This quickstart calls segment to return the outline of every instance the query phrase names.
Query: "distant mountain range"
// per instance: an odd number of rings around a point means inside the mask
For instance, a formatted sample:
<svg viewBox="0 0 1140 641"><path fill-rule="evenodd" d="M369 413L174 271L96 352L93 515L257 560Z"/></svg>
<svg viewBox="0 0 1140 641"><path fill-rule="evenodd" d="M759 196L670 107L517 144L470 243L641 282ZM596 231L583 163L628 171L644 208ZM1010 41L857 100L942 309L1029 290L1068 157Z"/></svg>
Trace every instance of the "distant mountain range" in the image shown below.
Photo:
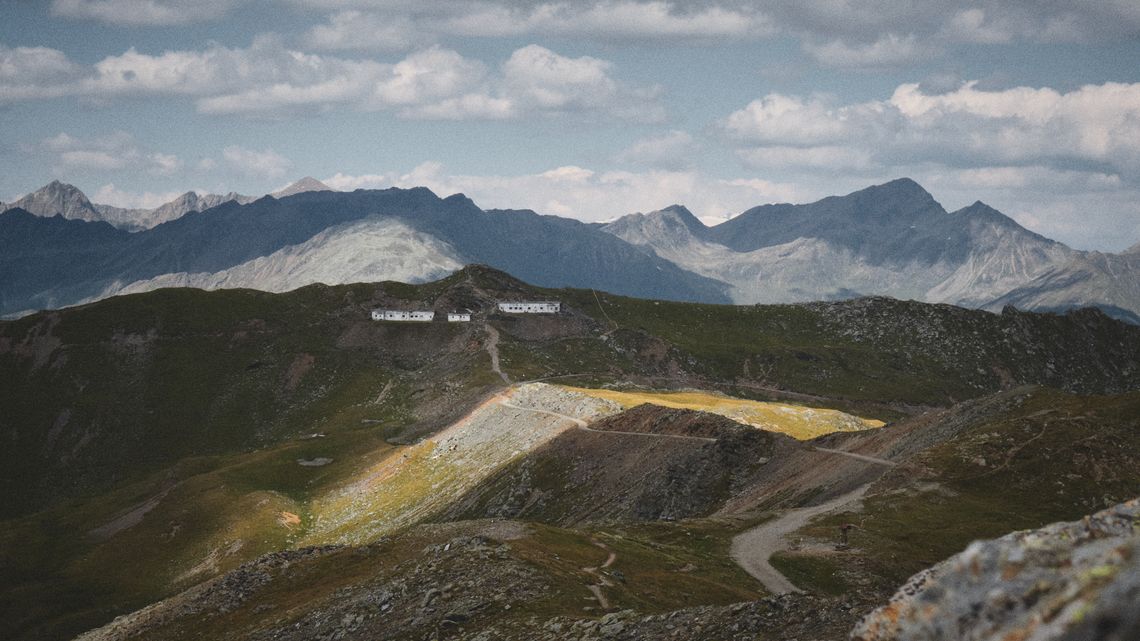
<svg viewBox="0 0 1140 641"><path fill-rule="evenodd" d="M102 221L130 232L145 230L181 217L191 212L200 212L231 201L243 204L253 202L257 198L232 192L223 195L215 194L200 195L193 191L187 192L171 201L152 209L138 208L122 208L109 205L92 203L82 191L73 186L56 180L10 204L0 203L0 212L18 208L40 216L50 217L60 215L68 219L94 222ZM272 195L278 198L308 191L329 191L330 187L311 177L304 177Z"/></svg>
<svg viewBox="0 0 1140 641"><path fill-rule="evenodd" d="M632 214L607 224L592 224L526 211L481 209L460 193L443 199L424 188L335 192L309 177L258 200L236 194L199 196L192 191L155 210L124 210L93 204L76 188L56 181L11 205L0 216L0 316L169 286L238 287L283 291L315 282L331 284L390 279L416 283L434 279L469 263L485 263L541 286L570 286L659 299L743 304L829 300L878 295L994 310L1007 306L1053 311L1094 305L1119 318L1140 323L1140 245L1120 254L1078 251L1029 231L983 202L949 213L913 180L903 179L805 205L763 205L710 228L679 204L647 214Z"/></svg>

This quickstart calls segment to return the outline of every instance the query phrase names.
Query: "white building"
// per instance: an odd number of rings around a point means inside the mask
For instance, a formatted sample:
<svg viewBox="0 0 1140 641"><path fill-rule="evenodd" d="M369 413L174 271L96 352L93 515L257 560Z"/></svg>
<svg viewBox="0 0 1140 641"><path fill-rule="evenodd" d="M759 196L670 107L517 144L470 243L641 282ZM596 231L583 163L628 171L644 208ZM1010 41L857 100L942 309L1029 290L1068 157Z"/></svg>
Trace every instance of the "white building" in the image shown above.
<svg viewBox="0 0 1140 641"><path fill-rule="evenodd" d="M472 316L470 312L449 312L447 318L448 322L470 322Z"/></svg>
<svg viewBox="0 0 1140 641"><path fill-rule="evenodd" d="M560 312L560 302L556 301L513 301L511 302L502 302L498 303L498 309L503 312L507 313L530 314L552 314Z"/></svg>
<svg viewBox="0 0 1140 641"><path fill-rule="evenodd" d="M371 318L376 321L393 321L416 322L431 322L434 318L434 311L416 311L394 310L373 310L371 313Z"/></svg>

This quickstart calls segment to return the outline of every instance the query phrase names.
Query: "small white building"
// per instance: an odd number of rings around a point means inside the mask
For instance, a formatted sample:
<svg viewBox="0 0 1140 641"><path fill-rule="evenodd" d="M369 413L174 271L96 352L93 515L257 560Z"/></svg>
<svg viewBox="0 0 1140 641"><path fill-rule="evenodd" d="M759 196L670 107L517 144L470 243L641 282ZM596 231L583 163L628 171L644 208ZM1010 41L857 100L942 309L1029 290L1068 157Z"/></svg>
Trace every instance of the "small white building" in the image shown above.
<svg viewBox="0 0 1140 641"><path fill-rule="evenodd" d="M470 322L472 315L468 310L463 312L449 312L447 318L448 322Z"/></svg>
<svg viewBox="0 0 1140 641"><path fill-rule="evenodd" d="M498 309L503 312L507 313L526 314L555 314L560 312L560 302L556 301L512 301L498 303Z"/></svg>
<svg viewBox="0 0 1140 641"><path fill-rule="evenodd" d="M371 318L376 321L392 321L415 322L431 322L434 318L434 311L428 311L416 310L412 311L400 310L373 310L371 313Z"/></svg>

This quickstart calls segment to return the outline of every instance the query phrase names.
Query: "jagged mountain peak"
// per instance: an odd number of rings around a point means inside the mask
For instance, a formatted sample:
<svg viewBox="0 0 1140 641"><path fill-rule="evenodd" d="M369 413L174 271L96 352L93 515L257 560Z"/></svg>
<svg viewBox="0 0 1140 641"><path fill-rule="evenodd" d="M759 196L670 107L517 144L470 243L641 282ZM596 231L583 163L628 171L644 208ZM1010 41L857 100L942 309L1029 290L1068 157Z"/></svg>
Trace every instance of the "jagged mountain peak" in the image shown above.
<svg viewBox="0 0 1140 641"><path fill-rule="evenodd" d="M1026 228L1009 216L979 200L968 206L956 211L951 215L964 218L969 221L992 225L996 227L1022 235L1026 238L1036 241L1059 245L1059 243Z"/></svg>
<svg viewBox="0 0 1140 641"><path fill-rule="evenodd" d="M335 191L322 182L310 176L305 176L282 189L269 194L275 198L281 198L305 192L320 191Z"/></svg>
<svg viewBox="0 0 1140 641"><path fill-rule="evenodd" d="M620 237L625 231L637 228L644 229L649 227L660 228L670 228L683 227L692 233L697 234L708 228L688 208L679 204L673 204L661 209L645 213L627 214L603 226Z"/></svg>
<svg viewBox="0 0 1140 641"><path fill-rule="evenodd" d="M13 208L21 208L35 215L47 217L61 215L66 218L90 221L100 220L101 216L84 193L73 185L58 180L54 180L35 191L24 196L6 207Z"/></svg>
<svg viewBox="0 0 1140 641"><path fill-rule="evenodd" d="M668 215L681 222L691 229L695 230L707 227L702 221L685 206L678 204L674 204L652 213L660 215Z"/></svg>
<svg viewBox="0 0 1140 641"><path fill-rule="evenodd" d="M1140 242L1136 243L1129 248L1123 251L1122 254L1135 255L1140 255Z"/></svg>
<svg viewBox="0 0 1140 641"><path fill-rule="evenodd" d="M24 198L39 194L46 195L56 198L73 198L81 202L91 203L83 191L71 184L58 180L53 180L43 187Z"/></svg>

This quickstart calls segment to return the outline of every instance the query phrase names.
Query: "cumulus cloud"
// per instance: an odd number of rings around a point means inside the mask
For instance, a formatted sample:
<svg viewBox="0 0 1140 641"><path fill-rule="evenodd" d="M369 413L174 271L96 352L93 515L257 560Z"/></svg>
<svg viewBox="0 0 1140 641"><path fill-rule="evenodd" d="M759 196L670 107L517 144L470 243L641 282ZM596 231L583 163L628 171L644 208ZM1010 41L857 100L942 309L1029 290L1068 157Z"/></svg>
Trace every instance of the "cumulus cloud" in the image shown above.
<svg viewBox="0 0 1140 641"><path fill-rule="evenodd" d="M136 26L159 26L178 25L211 20L224 16L239 0L52 0L51 11L53 15L78 19L90 19L110 24Z"/></svg>
<svg viewBox="0 0 1140 641"><path fill-rule="evenodd" d="M503 80L506 93L511 96L525 109L535 109L541 111L605 111L631 120L656 121L664 118L664 110L656 101L660 90L654 88L632 89L621 86L610 74L612 63L588 56L576 58L565 57L538 45L530 45L514 51L503 67Z"/></svg>
<svg viewBox="0 0 1140 641"><path fill-rule="evenodd" d="M232 145L223 148L223 158L230 167L247 176L268 179L280 179L292 166L292 162L287 158L270 149L258 150L251 150L238 145Z"/></svg>
<svg viewBox="0 0 1140 641"><path fill-rule="evenodd" d="M658 88L629 86L614 77L612 63L591 56L568 57L534 44L515 50L498 70L438 45L419 50L394 63L304 53L287 47L278 36L258 36L248 48L232 48L214 44L202 50L171 50L153 55L132 48L82 69L54 50L0 49L0 87L13 90L0 99L14 100L73 95L106 102L120 96L176 95L190 98L200 113L269 116L343 108L366 111L390 109L407 118L448 119L508 119L531 115L575 112L640 121L654 121L664 118Z"/></svg>
<svg viewBox="0 0 1140 641"><path fill-rule="evenodd" d="M720 127L753 158L761 157L772 148L786 147L848 149L848 154L862 154L887 167L926 161L958 166L1038 164L1064 169L1083 163L1104 164L1116 171L1140 180L1140 84L1109 83L1086 86L1064 93L1048 88L1016 87L990 91L979 89L976 82L967 82L954 91L927 94L917 82L900 85L888 99L852 104L833 104L824 98L802 98L773 94L757 100L723 120Z"/></svg>
<svg viewBox="0 0 1140 641"><path fill-rule="evenodd" d="M772 27L765 15L746 4L694 6L688 4L655 0L606 0L598 2L536 2L523 7L516 3L487 1L406 3L378 2L320 2L327 9L342 9L327 16L326 22L312 27L305 37L309 44L319 49L405 50L423 42L450 36L481 37L535 36L620 41L665 39L689 41L696 39L759 37L771 34Z"/></svg>
<svg viewBox="0 0 1140 641"><path fill-rule="evenodd" d="M82 67L72 61L61 51L45 47L19 47L11 48L0 44L0 105L21 100L50 98L66 95L73 91L71 83L83 73Z"/></svg>
<svg viewBox="0 0 1140 641"><path fill-rule="evenodd" d="M863 103L847 105L832 105L828 99L816 96L805 98L774 93L753 101L742 109L732 113L722 123L723 129L736 140L764 145L786 145L809 146L841 142L851 137L854 132L880 128L888 124L890 115L881 103Z"/></svg>
<svg viewBox="0 0 1140 641"><path fill-rule="evenodd" d="M25 150L31 153L48 154L53 160L55 172L65 174L80 170L111 171L127 169L143 169L158 175L172 175L182 167L181 161L176 155L157 152L146 152L140 149L132 135L119 131L106 135L81 138L63 132L42 140L39 145Z"/></svg>
<svg viewBox="0 0 1140 641"><path fill-rule="evenodd" d="M335 189L346 190L370 188L427 186L440 195L464 193L484 208L530 208L541 213L561 215L588 221L609 220L632 212L684 203L701 216L714 218L725 218L761 203L802 199L805 193L792 185L757 179L718 179L692 171L649 170L641 172L619 171L599 171L578 166L562 166L538 173L517 175L458 175L449 173L441 163L428 161L405 173L396 172L365 175L337 174L321 181Z"/></svg>

